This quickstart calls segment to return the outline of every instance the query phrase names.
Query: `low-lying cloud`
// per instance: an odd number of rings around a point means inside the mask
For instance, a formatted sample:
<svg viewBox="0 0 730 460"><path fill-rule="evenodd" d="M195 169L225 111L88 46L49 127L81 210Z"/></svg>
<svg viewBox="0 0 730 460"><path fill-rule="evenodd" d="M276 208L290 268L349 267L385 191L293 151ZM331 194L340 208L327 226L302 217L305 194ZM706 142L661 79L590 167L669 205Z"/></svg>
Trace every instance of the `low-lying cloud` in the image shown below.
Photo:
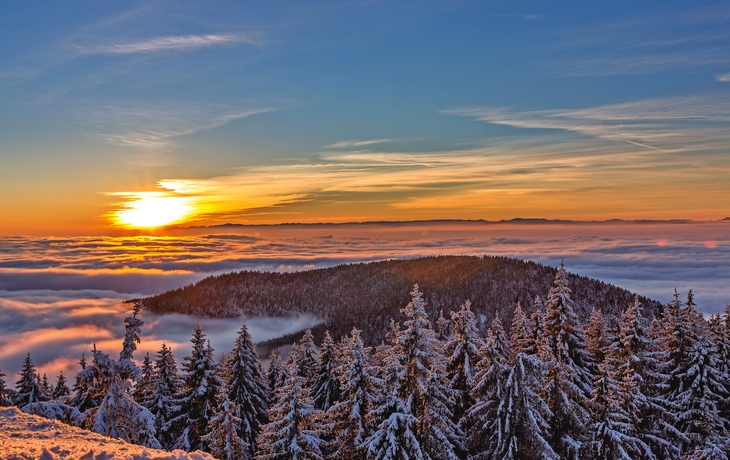
<svg viewBox="0 0 730 460"><path fill-rule="evenodd" d="M40 372L46 373L52 382L62 369L67 377L75 374L79 369L78 362L83 352L90 361L90 351L95 344L98 349L115 356L119 353L125 331L123 321L130 313L132 306L116 293L109 291L82 290L78 291L0 291L0 370L11 377L9 383L13 383L25 353L30 353ZM172 348L178 361L190 353L190 337L197 318L186 315L173 314L162 316L143 311L140 316L145 323L142 330L141 342L135 356L139 362L148 351L152 357L164 342ZM287 318L249 318L246 324L253 338L257 342L304 329L317 323L318 319L311 316L299 316ZM235 337L242 324L242 319L199 319L216 353L216 358L232 349Z"/></svg>
<svg viewBox="0 0 730 460"><path fill-rule="evenodd" d="M670 301L675 287L684 295L691 288L702 311L709 313L721 310L730 299L730 222L660 223L552 223L416 222L412 223L290 226L230 226L215 228L178 230L174 237L0 237L0 368L13 383L22 358L29 351L41 370L54 377L62 368L68 376L78 370L76 362L95 342L102 351L118 354L124 330L123 321L132 306L123 300L150 295L189 284L207 276L238 270L292 271L331 266L343 263L449 254L510 256L556 266L562 259L571 272L600 279L664 302ZM196 318L180 315L154 316L144 311L143 340L138 358L148 351L154 353L164 340L173 348L179 361L188 351L190 334ZM256 341L299 330L317 322L317 318L299 317L282 319L248 318L248 325ZM201 320L218 353L229 350L242 319Z"/></svg>

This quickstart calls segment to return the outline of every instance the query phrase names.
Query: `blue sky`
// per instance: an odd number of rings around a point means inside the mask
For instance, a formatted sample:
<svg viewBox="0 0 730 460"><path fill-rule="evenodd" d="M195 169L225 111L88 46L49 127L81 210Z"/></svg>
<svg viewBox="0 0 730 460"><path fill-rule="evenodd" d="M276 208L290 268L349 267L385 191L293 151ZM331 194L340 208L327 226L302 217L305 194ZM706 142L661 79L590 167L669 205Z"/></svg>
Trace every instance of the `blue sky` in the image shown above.
<svg viewBox="0 0 730 460"><path fill-rule="evenodd" d="M191 221L325 221L406 218L502 218L534 216L547 207L556 210L540 217L662 217L721 218L728 214L730 160L730 2L471 2L467 1L241 2L12 2L0 19L0 209L5 232L90 231L108 226L108 215L139 199L139 192L154 191L191 198L201 210ZM663 202L637 183L660 187L670 182L679 195ZM242 186L253 177L277 187L261 193ZM319 187L287 172L304 164ZM559 204L572 195L581 203L606 203L597 209ZM444 167L440 160L466 154L471 159ZM378 178L357 189L349 185L374 176ZM626 203L634 195L647 196L637 206ZM423 175L421 161L428 161L423 186L415 185ZM536 199L533 208L514 201L521 199ZM464 171L481 171L466 180ZM331 172L347 169L344 177Z"/></svg>

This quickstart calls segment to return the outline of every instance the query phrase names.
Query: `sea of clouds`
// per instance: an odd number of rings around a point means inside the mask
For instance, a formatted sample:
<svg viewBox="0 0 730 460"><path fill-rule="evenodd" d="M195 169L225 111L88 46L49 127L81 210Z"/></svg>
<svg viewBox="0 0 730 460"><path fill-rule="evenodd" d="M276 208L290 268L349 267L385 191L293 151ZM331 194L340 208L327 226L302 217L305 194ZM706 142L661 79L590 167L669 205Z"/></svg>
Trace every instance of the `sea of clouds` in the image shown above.
<svg viewBox="0 0 730 460"><path fill-rule="evenodd" d="M72 377L78 370L77 360L95 344L100 350L117 355L124 331L123 321L132 307L125 300L155 294L192 283L208 276L236 270L292 271L355 262L446 254L497 255L516 257L555 266L563 260L569 271L607 281L667 303L676 287L683 296L692 288L699 306L706 314L722 310L730 299L730 222L684 223L544 223L426 222L422 223L300 226L223 227L218 229L181 230L163 237L0 237L0 369L12 383L24 355L29 352L41 371L54 380L59 370ZM143 335L137 358L148 352L152 355L164 341L172 347L179 362L189 351L189 336L197 318L181 315L158 316L142 311ZM256 342L299 330L319 322L313 317L288 318L247 318L247 325ZM200 320L217 354L229 351L242 319L204 319Z"/></svg>

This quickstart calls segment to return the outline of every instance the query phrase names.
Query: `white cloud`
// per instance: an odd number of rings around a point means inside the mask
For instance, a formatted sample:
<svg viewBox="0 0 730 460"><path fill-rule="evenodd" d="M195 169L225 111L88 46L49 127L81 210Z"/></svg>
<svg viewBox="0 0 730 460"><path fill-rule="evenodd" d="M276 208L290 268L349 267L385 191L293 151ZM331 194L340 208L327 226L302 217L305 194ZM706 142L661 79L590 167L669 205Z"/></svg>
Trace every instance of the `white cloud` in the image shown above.
<svg viewBox="0 0 730 460"><path fill-rule="evenodd" d="M619 141L627 141L657 150L689 150L725 148L730 142L730 97L723 93L708 95L654 99L580 109L558 109L527 111L518 111L504 108L472 107L441 111L444 115L467 116L489 123L531 129L551 129L569 131L588 136Z"/></svg>
<svg viewBox="0 0 730 460"><path fill-rule="evenodd" d="M78 48L82 53L93 54L128 54L151 53L170 51L189 51L206 47L219 46L233 43L242 42L253 44L259 43L259 41L248 35L235 34L207 34L203 35L190 35L157 37L131 42L106 45L97 45Z"/></svg>
<svg viewBox="0 0 730 460"><path fill-rule="evenodd" d="M222 126L234 120L261 113L277 110L268 107L245 109L222 106L203 106L179 104L141 104L136 106L109 106L92 111L89 115L92 134L103 139L112 144L128 147L146 149L158 149L167 146L174 138Z"/></svg>
<svg viewBox="0 0 730 460"><path fill-rule="evenodd" d="M400 139L376 139L372 140L352 140L340 141L326 146L326 148L336 149L340 149L365 146L398 141Z"/></svg>
<svg viewBox="0 0 730 460"><path fill-rule="evenodd" d="M728 73L726 74L717 75L716 77L717 81L724 82L730 82L730 73Z"/></svg>

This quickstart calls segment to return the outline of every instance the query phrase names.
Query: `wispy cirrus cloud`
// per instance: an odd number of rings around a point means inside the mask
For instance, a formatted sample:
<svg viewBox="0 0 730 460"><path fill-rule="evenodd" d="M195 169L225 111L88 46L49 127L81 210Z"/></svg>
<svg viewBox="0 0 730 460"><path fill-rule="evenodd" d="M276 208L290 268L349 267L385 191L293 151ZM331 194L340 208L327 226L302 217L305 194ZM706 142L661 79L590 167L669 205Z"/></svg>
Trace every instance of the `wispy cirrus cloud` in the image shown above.
<svg viewBox="0 0 730 460"><path fill-rule="evenodd" d="M728 74L724 74L716 75L716 80L722 82L730 82L730 73L726 73Z"/></svg>
<svg viewBox="0 0 730 460"><path fill-rule="evenodd" d="M550 129L568 131L588 136L641 145L650 149L683 151L726 148L730 140L730 97L724 93L705 95L654 99L580 109L557 109L526 111L518 111L504 108L470 107L441 111L446 115L464 116L490 123L530 129Z"/></svg>
<svg viewBox="0 0 730 460"><path fill-rule="evenodd" d="M726 3L720 3L684 10L643 16L570 30L569 35L558 43L560 49L571 49L576 56L569 58L561 58L546 66L547 70L554 75L569 77L624 75L643 75L685 69L710 71L725 70L730 62L730 34L727 29L730 22L730 9Z"/></svg>
<svg viewBox="0 0 730 460"><path fill-rule="evenodd" d="M201 35L185 35L154 37L141 40L103 45L78 46L78 51L85 54L115 54L119 55L136 54L146 54L173 51L194 51L202 48L227 45L238 43L258 44L262 43L262 39L258 36L243 34L205 34Z"/></svg>
<svg viewBox="0 0 730 460"><path fill-rule="evenodd" d="M345 149L357 147L361 147L386 143L395 142L401 139L392 139L386 138L384 139L360 140L353 140L339 141L332 144L326 146L326 148L333 149Z"/></svg>
<svg viewBox="0 0 730 460"><path fill-rule="evenodd" d="M166 147L175 138L218 127L241 118L277 110L271 107L239 108L222 105L211 105L168 103L159 104L111 105L89 111L90 134L116 145L139 149L158 149Z"/></svg>

